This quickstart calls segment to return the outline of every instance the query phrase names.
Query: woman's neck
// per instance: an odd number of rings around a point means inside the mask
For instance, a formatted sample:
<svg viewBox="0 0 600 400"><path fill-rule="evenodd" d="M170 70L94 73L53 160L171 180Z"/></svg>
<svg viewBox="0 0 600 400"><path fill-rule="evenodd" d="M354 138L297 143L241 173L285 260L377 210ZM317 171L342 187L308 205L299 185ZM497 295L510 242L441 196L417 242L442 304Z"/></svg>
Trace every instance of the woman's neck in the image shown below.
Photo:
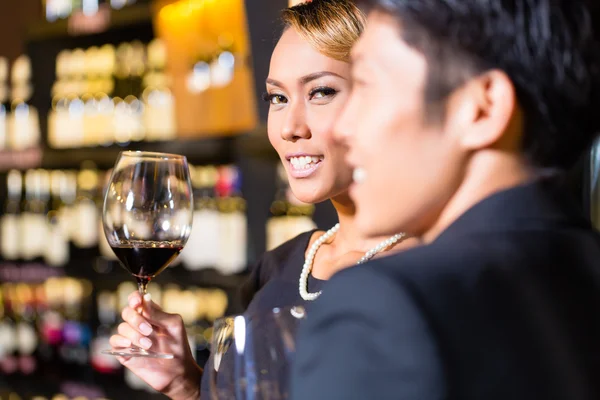
<svg viewBox="0 0 600 400"><path fill-rule="evenodd" d="M390 237L378 237L370 238L363 236L356 227L356 208L347 192L330 199L336 211L340 225L339 230L332 241L326 245L323 245L317 253L313 267L312 273L316 278L327 279L336 272L344 268L354 265L366 252Z"/></svg>
<svg viewBox="0 0 600 400"><path fill-rule="evenodd" d="M335 197L331 200L338 216L338 220L340 224L340 228L335 238L331 244L331 248L335 248L342 254L350 252L366 252L384 240L390 237L366 237L360 233L356 226L356 208L353 202L347 193L345 193Z"/></svg>

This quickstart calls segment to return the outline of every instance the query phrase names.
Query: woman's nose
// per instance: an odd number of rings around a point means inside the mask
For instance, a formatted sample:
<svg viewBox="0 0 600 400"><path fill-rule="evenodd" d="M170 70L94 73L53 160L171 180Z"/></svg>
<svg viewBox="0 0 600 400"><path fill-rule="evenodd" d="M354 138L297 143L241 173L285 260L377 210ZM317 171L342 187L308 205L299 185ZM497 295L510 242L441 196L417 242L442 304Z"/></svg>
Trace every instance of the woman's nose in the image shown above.
<svg viewBox="0 0 600 400"><path fill-rule="evenodd" d="M294 142L300 139L308 139L312 136L310 130L307 124L305 112L302 107L298 106L296 107L290 107L286 116L284 124L281 132L281 136L284 140Z"/></svg>

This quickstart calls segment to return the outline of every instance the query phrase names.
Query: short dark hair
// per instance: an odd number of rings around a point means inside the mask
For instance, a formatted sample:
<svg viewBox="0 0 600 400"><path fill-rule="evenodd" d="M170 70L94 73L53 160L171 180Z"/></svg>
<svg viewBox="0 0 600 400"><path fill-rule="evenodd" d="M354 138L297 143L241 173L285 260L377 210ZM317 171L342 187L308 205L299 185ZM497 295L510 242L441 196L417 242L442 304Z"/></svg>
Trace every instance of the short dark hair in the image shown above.
<svg viewBox="0 0 600 400"><path fill-rule="evenodd" d="M489 70L496 69L504 71L512 81L524 116L523 151L533 166L565 169L570 167L595 139L600 123L599 95L600 87L600 53L597 39L594 35L590 10L582 0L366 0L362 4L367 12L373 10L384 12L395 17L399 24L401 37L407 44L423 54L427 60L428 72L425 99L432 107L431 112L438 112L450 93L473 77Z"/></svg>

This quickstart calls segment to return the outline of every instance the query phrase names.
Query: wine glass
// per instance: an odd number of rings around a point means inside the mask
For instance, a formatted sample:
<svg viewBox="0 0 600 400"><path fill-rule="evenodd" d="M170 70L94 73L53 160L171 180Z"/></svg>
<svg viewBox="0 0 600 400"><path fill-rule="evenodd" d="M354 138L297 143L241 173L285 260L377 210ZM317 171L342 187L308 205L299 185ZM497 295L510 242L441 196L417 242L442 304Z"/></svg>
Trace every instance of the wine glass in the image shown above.
<svg viewBox="0 0 600 400"><path fill-rule="evenodd" d="M183 248L191 232L193 213L193 205L192 190L187 160L184 156L150 152L125 151L120 153L112 173L105 197L103 211L103 228L109 244L122 265L137 280L139 292L144 297L148 283L168 266L178 255ZM105 354L134 357L172 358L173 355L133 347L129 348L105 350Z"/></svg>
<svg viewBox="0 0 600 400"><path fill-rule="evenodd" d="M235 399L240 400L281 400L289 398L289 379L290 367L295 355L297 325L306 317L305 309L301 306L275 308L270 312L251 315L241 315L221 318L214 323L211 345L211 354L207 367L209 375L210 395L211 400Z"/></svg>

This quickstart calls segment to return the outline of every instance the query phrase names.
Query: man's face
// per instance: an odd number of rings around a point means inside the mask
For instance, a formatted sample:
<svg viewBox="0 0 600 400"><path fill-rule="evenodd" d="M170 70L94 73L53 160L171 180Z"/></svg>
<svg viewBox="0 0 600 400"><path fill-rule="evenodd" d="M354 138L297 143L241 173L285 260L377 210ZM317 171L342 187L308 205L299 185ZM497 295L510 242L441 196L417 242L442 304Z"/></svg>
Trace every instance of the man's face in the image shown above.
<svg viewBox="0 0 600 400"><path fill-rule="evenodd" d="M427 123L424 95L427 73L426 59L422 54L410 47L402 40L398 25L392 17L380 12L373 12L368 16L367 29L353 51L353 87L351 96L335 128L337 138L344 141L349 145L348 162L362 172L356 174L350 193L357 206L357 223L360 230L367 235L388 235L402 231L418 235L428 230L435 222L460 183L466 154L461 147L458 132L460 127L446 119L443 123ZM460 112L452 109L451 99L446 106L448 114Z"/></svg>

